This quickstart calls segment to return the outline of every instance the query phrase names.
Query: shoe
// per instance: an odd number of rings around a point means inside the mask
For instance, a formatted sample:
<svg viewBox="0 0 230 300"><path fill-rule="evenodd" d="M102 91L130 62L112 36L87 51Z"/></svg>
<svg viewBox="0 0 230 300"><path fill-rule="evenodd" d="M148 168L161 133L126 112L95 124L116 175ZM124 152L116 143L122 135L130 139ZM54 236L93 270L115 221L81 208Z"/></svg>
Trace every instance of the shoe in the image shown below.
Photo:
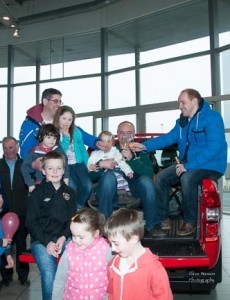
<svg viewBox="0 0 230 300"><path fill-rule="evenodd" d="M20 279L19 277L19 281L22 286L29 286L30 284L30 280L28 279Z"/></svg>
<svg viewBox="0 0 230 300"><path fill-rule="evenodd" d="M177 231L177 235L182 236L186 236L191 234L195 232L196 228L197 227L193 224L189 223L183 223L183 224Z"/></svg>
<svg viewBox="0 0 230 300"><path fill-rule="evenodd" d="M152 237L157 237L159 238L166 237L167 234L168 233L163 230L162 229L159 225L154 226L150 231L149 229L149 233L150 233Z"/></svg>
<svg viewBox="0 0 230 300"><path fill-rule="evenodd" d="M162 230L171 230L171 222L169 218L168 218L164 220L163 220L161 224L162 228Z"/></svg>
<svg viewBox="0 0 230 300"><path fill-rule="evenodd" d="M0 282L0 288L2 288L4 286L8 287L13 280L14 279L10 278L8 279L2 279Z"/></svg>

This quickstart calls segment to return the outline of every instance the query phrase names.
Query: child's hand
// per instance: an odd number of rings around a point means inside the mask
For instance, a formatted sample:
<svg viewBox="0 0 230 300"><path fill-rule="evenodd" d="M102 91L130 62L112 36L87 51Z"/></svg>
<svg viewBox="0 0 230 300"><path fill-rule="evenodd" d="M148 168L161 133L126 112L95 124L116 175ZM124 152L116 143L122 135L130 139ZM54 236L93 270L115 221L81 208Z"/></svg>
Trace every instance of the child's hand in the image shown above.
<svg viewBox="0 0 230 300"><path fill-rule="evenodd" d="M89 165L88 169L90 170L88 171L93 171L97 172L99 169L100 168L95 165L97 164L92 164L90 165Z"/></svg>
<svg viewBox="0 0 230 300"><path fill-rule="evenodd" d="M68 125L63 125L61 129L60 130L62 134L66 136L70 136L69 132L69 128Z"/></svg>
<svg viewBox="0 0 230 300"><path fill-rule="evenodd" d="M8 269L10 268L13 268L14 266L14 261L11 255L7 255L6 259L8 264L4 267Z"/></svg>
<svg viewBox="0 0 230 300"><path fill-rule="evenodd" d="M42 157L37 158L34 162L33 160L32 167L32 168L36 170L41 172L42 168L42 162L41 164Z"/></svg>
<svg viewBox="0 0 230 300"><path fill-rule="evenodd" d="M127 177L131 178L129 179L133 178L133 172L131 172L127 174Z"/></svg>
<svg viewBox="0 0 230 300"><path fill-rule="evenodd" d="M2 247L8 247L6 246L12 242L12 239L4 238L2 240Z"/></svg>
<svg viewBox="0 0 230 300"><path fill-rule="evenodd" d="M30 194L35 188L35 185L31 185L33 186L30 186L28 190Z"/></svg>
<svg viewBox="0 0 230 300"><path fill-rule="evenodd" d="M56 243L56 251L59 255L60 254L64 244L66 240L67 239L63 236L59 238Z"/></svg>
<svg viewBox="0 0 230 300"><path fill-rule="evenodd" d="M64 178L63 180L67 186L68 184L69 186L69 178Z"/></svg>
<svg viewBox="0 0 230 300"><path fill-rule="evenodd" d="M56 245L55 243L51 241L52 242L50 242L47 244L46 249L48 253L49 254L57 258L58 258L59 255L56 250Z"/></svg>
<svg viewBox="0 0 230 300"><path fill-rule="evenodd" d="M2 208L4 202L1 194L0 196L0 208Z"/></svg>

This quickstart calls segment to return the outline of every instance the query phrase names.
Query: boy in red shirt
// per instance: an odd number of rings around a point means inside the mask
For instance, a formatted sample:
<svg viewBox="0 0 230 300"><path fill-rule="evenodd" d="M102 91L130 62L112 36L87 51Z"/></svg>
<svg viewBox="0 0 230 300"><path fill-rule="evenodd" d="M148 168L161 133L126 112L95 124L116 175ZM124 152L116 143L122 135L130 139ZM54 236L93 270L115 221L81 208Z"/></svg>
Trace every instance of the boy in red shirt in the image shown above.
<svg viewBox="0 0 230 300"><path fill-rule="evenodd" d="M108 290L109 300L143 300L172 300L173 298L167 274L158 257L152 253L149 249L143 247L140 241L144 235L144 221L136 210L121 208L111 215L105 226L105 233L111 243L112 251L116 253L116 254L109 264L108 271L109 283Z"/></svg>

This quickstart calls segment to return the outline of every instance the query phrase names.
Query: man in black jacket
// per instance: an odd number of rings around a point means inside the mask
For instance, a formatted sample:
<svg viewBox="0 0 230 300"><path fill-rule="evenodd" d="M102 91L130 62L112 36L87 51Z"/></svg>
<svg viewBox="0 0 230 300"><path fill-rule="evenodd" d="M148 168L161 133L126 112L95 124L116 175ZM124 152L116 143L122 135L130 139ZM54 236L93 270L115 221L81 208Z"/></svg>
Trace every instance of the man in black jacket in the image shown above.
<svg viewBox="0 0 230 300"><path fill-rule="evenodd" d="M28 195L28 190L25 184L22 176L21 171L22 160L18 154L19 148L17 140L13 137L5 137L2 142L4 155L2 159L0 159L0 175L2 178L2 187L4 191L4 202L2 215L6 212L13 212L17 214L20 220L19 228L15 234L13 238L16 248L16 271L18 275L18 279L22 285L29 285L30 283L28 279L29 269L29 265L26 263L19 263L19 255L26 251L26 240L28 232L25 226L26 211L27 207ZM6 285L7 287L12 280L13 276L13 269L5 269L3 264L1 268L1 272L3 280L1 282L1 286Z"/></svg>

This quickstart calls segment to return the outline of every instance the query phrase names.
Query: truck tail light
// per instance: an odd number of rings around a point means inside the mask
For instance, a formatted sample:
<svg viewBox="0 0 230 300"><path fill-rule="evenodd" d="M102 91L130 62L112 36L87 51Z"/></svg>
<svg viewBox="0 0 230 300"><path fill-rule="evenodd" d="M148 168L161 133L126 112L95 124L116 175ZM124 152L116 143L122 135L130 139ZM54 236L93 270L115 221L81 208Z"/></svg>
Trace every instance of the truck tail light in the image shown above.
<svg viewBox="0 0 230 300"><path fill-rule="evenodd" d="M219 222L220 218L220 212L219 208L206 208L206 220L207 222L214 221Z"/></svg>
<svg viewBox="0 0 230 300"><path fill-rule="evenodd" d="M218 239L219 233L219 224L217 223L210 223L206 224L206 241L216 241Z"/></svg>

